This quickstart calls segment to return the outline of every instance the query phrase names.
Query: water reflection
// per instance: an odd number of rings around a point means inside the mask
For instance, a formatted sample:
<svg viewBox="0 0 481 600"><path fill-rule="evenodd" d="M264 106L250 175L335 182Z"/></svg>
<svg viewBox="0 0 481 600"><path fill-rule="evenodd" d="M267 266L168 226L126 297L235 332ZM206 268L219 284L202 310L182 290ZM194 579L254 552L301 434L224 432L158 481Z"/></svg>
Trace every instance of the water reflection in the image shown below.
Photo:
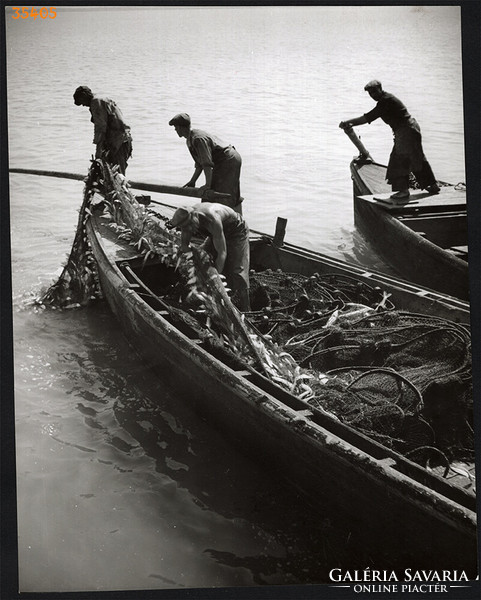
<svg viewBox="0 0 481 600"><path fill-rule="evenodd" d="M152 459L156 472L163 477L159 502L178 503L177 511L183 513L182 503L193 502L199 509L213 514L209 530L200 544L204 553L214 561L228 567L247 570L256 584L281 583L318 583L328 580L327 573L335 565L370 564L369 552L356 541L347 524L328 507L321 504L315 506L277 472L243 454L188 406L192 398L180 398L177 391L168 388L133 355L133 351L120 334L108 334L106 341L117 346L114 365L102 342L90 345L87 357L78 357L77 363L80 369L74 380L84 381L84 370L88 370L88 382L96 381L97 388L104 391L100 397L75 383L75 395L84 398L75 408L84 415L86 425L103 431L104 443L114 446L125 457L116 459L118 468L125 468L129 457L138 457L141 453ZM215 528L218 517L229 520L234 528L251 537L247 546L234 554L208 544L216 535ZM100 330L96 321L108 319L103 308L87 309L90 328ZM97 407L101 403L116 417L111 427L105 424L112 418ZM152 473L145 473L147 481L152 478ZM195 521L188 524L195 529ZM181 491L188 491L187 498Z"/></svg>

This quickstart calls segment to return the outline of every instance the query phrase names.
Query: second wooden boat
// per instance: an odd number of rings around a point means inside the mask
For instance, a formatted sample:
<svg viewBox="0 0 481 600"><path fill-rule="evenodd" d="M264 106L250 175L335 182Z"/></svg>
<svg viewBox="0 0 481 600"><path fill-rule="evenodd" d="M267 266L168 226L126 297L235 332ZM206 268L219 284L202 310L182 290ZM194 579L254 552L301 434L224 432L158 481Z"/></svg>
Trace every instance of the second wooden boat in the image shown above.
<svg viewBox="0 0 481 600"><path fill-rule="evenodd" d="M385 179L387 167L361 155L350 163L350 167L353 183L354 215L355 225L380 256L404 278L417 284L465 300L469 298L466 189L463 184L455 185L440 183L440 194L432 195L423 190L411 188L408 201L394 201L389 198L392 192Z"/></svg>

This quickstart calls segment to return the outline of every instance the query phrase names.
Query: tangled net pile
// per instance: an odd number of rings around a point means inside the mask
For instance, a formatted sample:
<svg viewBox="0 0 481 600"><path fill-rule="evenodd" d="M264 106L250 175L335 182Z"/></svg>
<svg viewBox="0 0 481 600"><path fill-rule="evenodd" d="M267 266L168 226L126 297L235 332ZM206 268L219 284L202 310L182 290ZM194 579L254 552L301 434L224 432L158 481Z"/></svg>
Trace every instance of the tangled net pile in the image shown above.
<svg viewBox="0 0 481 600"><path fill-rule="evenodd" d="M191 253L178 255L179 235L165 228L161 217L139 204L122 178L99 161L95 161L88 177L74 247L61 277L39 301L44 304L62 307L83 304L101 295L84 226L90 212L89 204L94 194L101 193L110 216L110 227L147 259L154 257L178 272L177 283L161 297L169 304L172 317L195 327L203 339L230 352L240 360L260 370L281 386L306 401L307 405L323 411L383 444L424 465L449 467L452 461L474 460L474 447L471 379L470 334L465 326L438 318L399 312L382 290L339 274L305 276L278 271L250 272L252 312L242 316L232 307L226 290L206 253L195 248Z"/></svg>
<svg viewBox="0 0 481 600"><path fill-rule="evenodd" d="M324 383L311 384L313 394L307 401L330 412L349 425L418 462L447 465L454 460L474 460L474 446L472 405L470 335L468 327L439 318L396 311L386 294L379 289L341 275L314 275L309 277L277 271L251 274L252 302L259 309L249 315L250 320L265 334L292 356L303 369L325 373Z"/></svg>

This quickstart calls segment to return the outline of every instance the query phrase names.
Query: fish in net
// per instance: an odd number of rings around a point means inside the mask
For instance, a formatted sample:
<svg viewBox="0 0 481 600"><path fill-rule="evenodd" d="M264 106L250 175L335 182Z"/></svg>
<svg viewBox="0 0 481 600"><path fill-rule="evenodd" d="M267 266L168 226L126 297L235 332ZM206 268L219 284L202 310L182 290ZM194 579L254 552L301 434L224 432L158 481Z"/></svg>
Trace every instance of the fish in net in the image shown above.
<svg viewBox="0 0 481 600"><path fill-rule="evenodd" d="M90 214L90 207L94 196L98 189L98 181L101 171L101 162L93 161L85 182L82 204L80 208L75 236L67 262L63 268L60 277L35 299L34 303L40 307L59 308L75 308L86 305L92 301L103 297L99 283L96 262L92 253L85 228L86 222Z"/></svg>
<svg viewBox="0 0 481 600"><path fill-rule="evenodd" d="M345 275L333 274L314 274L309 276L270 270L250 273L252 311L243 315L236 310L209 256L200 248L193 247L192 252L179 255L180 235L164 227L167 219L137 202L124 177L100 161L94 161L86 183L76 242L61 278L43 297L43 303L57 306L80 305L101 295L84 227L92 208L89 202L99 193L104 201L104 217L120 238L134 246L144 257L144 262L155 258L176 272L175 282L163 290L162 297L174 319L188 323L215 349L228 353L242 364L261 370L277 384L324 412L419 463L449 466L453 461L473 460L474 452L471 377L470 337L467 327L443 319L397 311L388 294L378 288Z"/></svg>
<svg viewBox="0 0 481 600"><path fill-rule="evenodd" d="M279 271L251 274L253 304L258 309L249 315L256 326L296 359L297 363L308 372L313 371L325 373L326 379L322 385L312 385L313 395L309 402L334 414L345 423L418 462L447 465L456 460L474 460L474 451L470 332L466 326L433 316L420 315L397 311L386 293L341 275L313 275L309 277Z"/></svg>

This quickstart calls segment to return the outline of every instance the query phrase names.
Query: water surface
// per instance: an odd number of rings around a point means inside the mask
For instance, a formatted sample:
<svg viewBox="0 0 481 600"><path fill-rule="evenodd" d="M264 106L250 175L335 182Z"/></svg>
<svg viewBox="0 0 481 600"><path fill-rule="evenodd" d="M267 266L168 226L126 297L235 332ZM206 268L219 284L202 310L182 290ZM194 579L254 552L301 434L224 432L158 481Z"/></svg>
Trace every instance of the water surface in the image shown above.
<svg viewBox="0 0 481 600"><path fill-rule="evenodd" d="M250 7L226 8L58 9L56 20L7 21L9 150L11 166L86 173L94 148L88 110L73 104L72 93L79 84L116 99L133 131L134 153L127 172L132 180L182 185L189 180L194 167L184 143L167 123L174 114L188 111L195 126L213 132L236 146L243 158L242 187L245 215L251 228L273 233L277 216L288 218L287 241L374 268L385 268L354 230L349 162L356 151L337 123L368 111L374 105L362 87L374 77L405 102L423 129L425 151L438 178L455 183L464 179L460 17L458 7ZM368 567L372 540L353 541L348 524L326 507L308 508L296 490L188 410L188 403L149 371L124 338L105 304L68 312L26 310L24 302L60 273L73 240L83 183L14 174L10 176L20 588L22 592L180 588L326 582L330 567ZM379 122L356 130L375 159L386 163L392 142L388 127ZM163 197L173 205L183 202L177 197Z"/></svg>

